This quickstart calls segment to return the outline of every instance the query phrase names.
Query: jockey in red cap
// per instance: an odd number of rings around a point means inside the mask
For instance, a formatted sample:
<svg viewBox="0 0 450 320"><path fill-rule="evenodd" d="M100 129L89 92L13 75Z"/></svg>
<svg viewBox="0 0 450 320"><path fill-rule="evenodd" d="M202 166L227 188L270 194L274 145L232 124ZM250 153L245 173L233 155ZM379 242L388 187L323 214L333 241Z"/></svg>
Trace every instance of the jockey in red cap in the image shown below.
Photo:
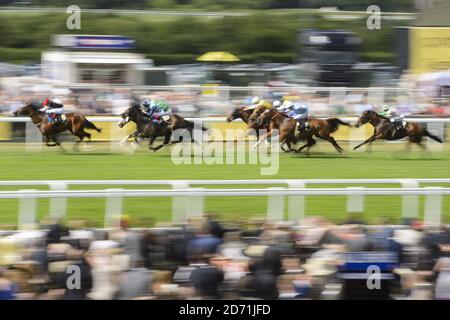
<svg viewBox="0 0 450 320"><path fill-rule="evenodd" d="M58 98L51 99L51 100L47 98L42 103L42 108L38 111L44 112L49 115L48 116L48 120L50 123L55 121L56 122L60 122L61 120L61 116L64 112L64 108L62 100Z"/></svg>

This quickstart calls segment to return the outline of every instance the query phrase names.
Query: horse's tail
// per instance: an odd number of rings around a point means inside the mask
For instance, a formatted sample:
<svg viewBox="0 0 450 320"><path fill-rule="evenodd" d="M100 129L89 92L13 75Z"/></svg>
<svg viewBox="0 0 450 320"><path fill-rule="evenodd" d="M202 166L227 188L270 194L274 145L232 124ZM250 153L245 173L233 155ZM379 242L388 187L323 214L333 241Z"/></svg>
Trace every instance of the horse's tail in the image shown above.
<svg viewBox="0 0 450 320"><path fill-rule="evenodd" d="M424 132L425 136L426 136L440 143L443 143L443 140L440 138L432 134L427 130L425 128Z"/></svg>
<svg viewBox="0 0 450 320"><path fill-rule="evenodd" d="M85 126L87 129L91 129L95 130L100 133L102 130L102 129L97 127L85 117L84 118L85 122Z"/></svg>
<svg viewBox="0 0 450 320"><path fill-rule="evenodd" d="M342 125L352 127L352 125L339 119L340 118L328 118L330 119L326 119L326 120L330 126L330 133L334 132L338 129L339 125Z"/></svg>

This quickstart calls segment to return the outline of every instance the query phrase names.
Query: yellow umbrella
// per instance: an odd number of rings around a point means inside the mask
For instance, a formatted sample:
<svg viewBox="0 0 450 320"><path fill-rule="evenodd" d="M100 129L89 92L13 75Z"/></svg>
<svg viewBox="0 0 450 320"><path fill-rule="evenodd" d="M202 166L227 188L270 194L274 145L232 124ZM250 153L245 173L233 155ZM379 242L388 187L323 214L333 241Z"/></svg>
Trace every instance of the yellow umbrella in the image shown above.
<svg viewBox="0 0 450 320"><path fill-rule="evenodd" d="M197 61L212 62L231 62L240 61L240 59L236 56L228 52L208 52L204 54L197 58Z"/></svg>

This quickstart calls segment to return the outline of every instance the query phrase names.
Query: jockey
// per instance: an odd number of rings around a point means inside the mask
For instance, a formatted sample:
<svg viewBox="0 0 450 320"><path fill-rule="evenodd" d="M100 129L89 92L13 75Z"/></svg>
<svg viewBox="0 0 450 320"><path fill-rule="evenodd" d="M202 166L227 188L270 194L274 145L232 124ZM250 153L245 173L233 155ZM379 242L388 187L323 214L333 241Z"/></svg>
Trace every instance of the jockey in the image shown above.
<svg viewBox="0 0 450 320"><path fill-rule="evenodd" d="M264 100L260 100L260 98L258 97L254 97L252 100L251 105L245 108L245 110L253 110L261 106L265 108L266 109L270 109L272 108L272 104L269 102Z"/></svg>
<svg viewBox="0 0 450 320"><path fill-rule="evenodd" d="M404 114L398 114L395 108L391 108L387 105L384 105L381 112L377 113L380 115L384 117L388 118L391 123L396 124L396 126L403 126L406 124L404 120L405 117Z"/></svg>
<svg viewBox="0 0 450 320"><path fill-rule="evenodd" d="M167 115L171 114L171 109L168 104L164 101L160 100L152 100L150 101L146 99L144 101L142 105L144 108L143 113L151 119L154 123L161 124L163 121L163 117Z"/></svg>
<svg viewBox="0 0 450 320"><path fill-rule="evenodd" d="M279 109L277 108L281 107L282 104L281 101L277 100L274 100L272 103L272 108Z"/></svg>
<svg viewBox="0 0 450 320"><path fill-rule="evenodd" d="M64 108L62 100L58 98L54 98L52 99L45 99L42 103L42 108L38 111L44 112L49 115L48 116L48 120L50 123L54 122L58 122L62 121L61 116L64 112Z"/></svg>
<svg viewBox="0 0 450 320"><path fill-rule="evenodd" d="M276 109L279 111L287 114L288 112L292 110L292 108L294 105L291 101L287 100L286 100Z"/></svg>
<svg viewBox="0 0 450 320"><path fill-rule="evenodd" d="M290 116L296 120L299 124L299 130L308 129L309 129L309 126L307 122L307 119L309 115L309 110L307 105L302 103L296 103L294 104L293 104L289 111L286 113Z"/></svg>

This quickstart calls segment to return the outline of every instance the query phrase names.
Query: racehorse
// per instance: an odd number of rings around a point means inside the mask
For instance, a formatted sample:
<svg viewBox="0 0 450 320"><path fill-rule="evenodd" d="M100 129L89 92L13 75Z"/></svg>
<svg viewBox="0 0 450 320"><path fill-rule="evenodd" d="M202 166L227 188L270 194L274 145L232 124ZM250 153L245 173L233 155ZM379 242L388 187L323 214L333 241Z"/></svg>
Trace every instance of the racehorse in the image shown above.
<svg viewBox="0 0 450 320"><path fill-rule="evenodd" d="M243 122L247 124L247 128L250 130L255 130L257 140L259 140L259 129L268 129L268 124L266 127L262 127L258 126L256 122L256 118L251 118L251 117L254 112L255 111L251 109L247 109L244 105L240 107L236 108L226 120L227 122L231 122L237 119L241 119Z"/></svg>
<svg viewBox="0 0 450 320"><path fill-rule="evenodd" d="M280 134L279 141L284 142L288 145L290 151L301 152L303 149L312 147L316 142L314 136L327 141L331 143L339 153L344 151L330 134L336 131L340 125L348 126L351 127L351 125L337 118L320 119L308 118L309 129L297 130L297 121L291 117L274 109L270 109L261 113L257 120L258 124L262 124L264 122L270 122L270 129L278 129ZM305 140L308 142L303 146L297 150L293 150L290 146L290 143L295 143L299 140ZM271 133L270 131L266 137L270 137Z"/></svg>
<svg viewBox="0 0 450 320"><path fill-rule="evenodd" d="M410 146L411 143L415 143L425 150L425 146L421 143L424 136L426 136L440 143L444 143L442 139L430 133L429 131L419 124L414 122L407 122L406 126L401 128L396 128L395 124L391 123L389 119L380 115L375 110L365 110L360 116L354 126L357 128L364 124L369 123L374 127L374 133L368 139L353 148L355 150L365 144L369 143L369 144L378 139L392 140L396 140L408 137L409 142L407 146Z"/></svg>
<svg viewBox="0 0 450 320"><path fill-rule="evenodd" d="M256 118L255 123L259 126L268 126L269 130L255 145L255 147L262 141L265 139L269 139L275 130L279 130L279 141L281 144L281 149L286 152L292 152L290 151L299 152L292 148L291 144L297 144L297 138L295 134L296 124L297 123L295 119L277 111L276 109L268 109L259 114L258 118ZM282 147L285 143L289 149L287 150Z"/></svg>
<svg viewBox="0 0 450 320"><path fill-rule="evenodd" d="M172 132L168 125L164 122L160 125L154 123L144 118L141 108L138 104L132 104L132 106L130 107L121 114L121 119L118 124L121 129L130 121L136 123L137 130L122 140L122 142L126 141L129 137L134 137L136 142L139 144L138 137L149 138L149 148L154 151L158 150L165 145L169 143L171 138ZM157 137L160 137L163 136L164 140L163 144L155 148L152 147L153 144Z"/></svg>
<svg viewBox="0 0 450 320"><path fill-rule="evenodd" d="M129 137L134 137L136 142L139 143L137 138L139 137L149 138L149 148L154 151L156 151L168 144L169 144L172 134L176 130L186 129L189 132L192 142L194 142L193 135L193 130L195 129L195 125L193 122L189 121L178 115L174 114L169 115L163 120L161 124L157 124L144 117L143 113L139 104L134 104L121 114L121 119L119 122L119 127L122 127L130 121L134 122L137 127L136 131L128 136L122 141L126 141ZM153 144L157 137L164 137L164 140L162 144L156 147L152 147ZM172 144L177 143L182 141L182 137L177 141L173 141ZM207 128L201 127L201 131L207 131Z"/></svg>
<svg viewBox="0 0 450 320"><path fill-rule="evenodd" d="M65 120L59 123L50 123L47 116L44 112L39 111L40 106L32 103L28 103L14 112L14 116L26 116L30 117L32 121L38 128L43 136L45 137L47 146L61 146L56 135L67 130L80 139L77 143L81 142L86 137L90 140L92 135L84 130L86 129L91 129L101 133L101 129L97 127L84 116L76 113L65 113ZM50 140L54 142L54 144L50 144Z"/></svg>
<svg viewBox="0 0 450 320"><path fill-rule="evenodd" d="M248 124L249 120L250 117L253 112L253 110L246 109L246 107L242 106L233 110L233 111L230 115L226 120L227 122L231 122L237 119L241 119L244 123Z"/></svg>

